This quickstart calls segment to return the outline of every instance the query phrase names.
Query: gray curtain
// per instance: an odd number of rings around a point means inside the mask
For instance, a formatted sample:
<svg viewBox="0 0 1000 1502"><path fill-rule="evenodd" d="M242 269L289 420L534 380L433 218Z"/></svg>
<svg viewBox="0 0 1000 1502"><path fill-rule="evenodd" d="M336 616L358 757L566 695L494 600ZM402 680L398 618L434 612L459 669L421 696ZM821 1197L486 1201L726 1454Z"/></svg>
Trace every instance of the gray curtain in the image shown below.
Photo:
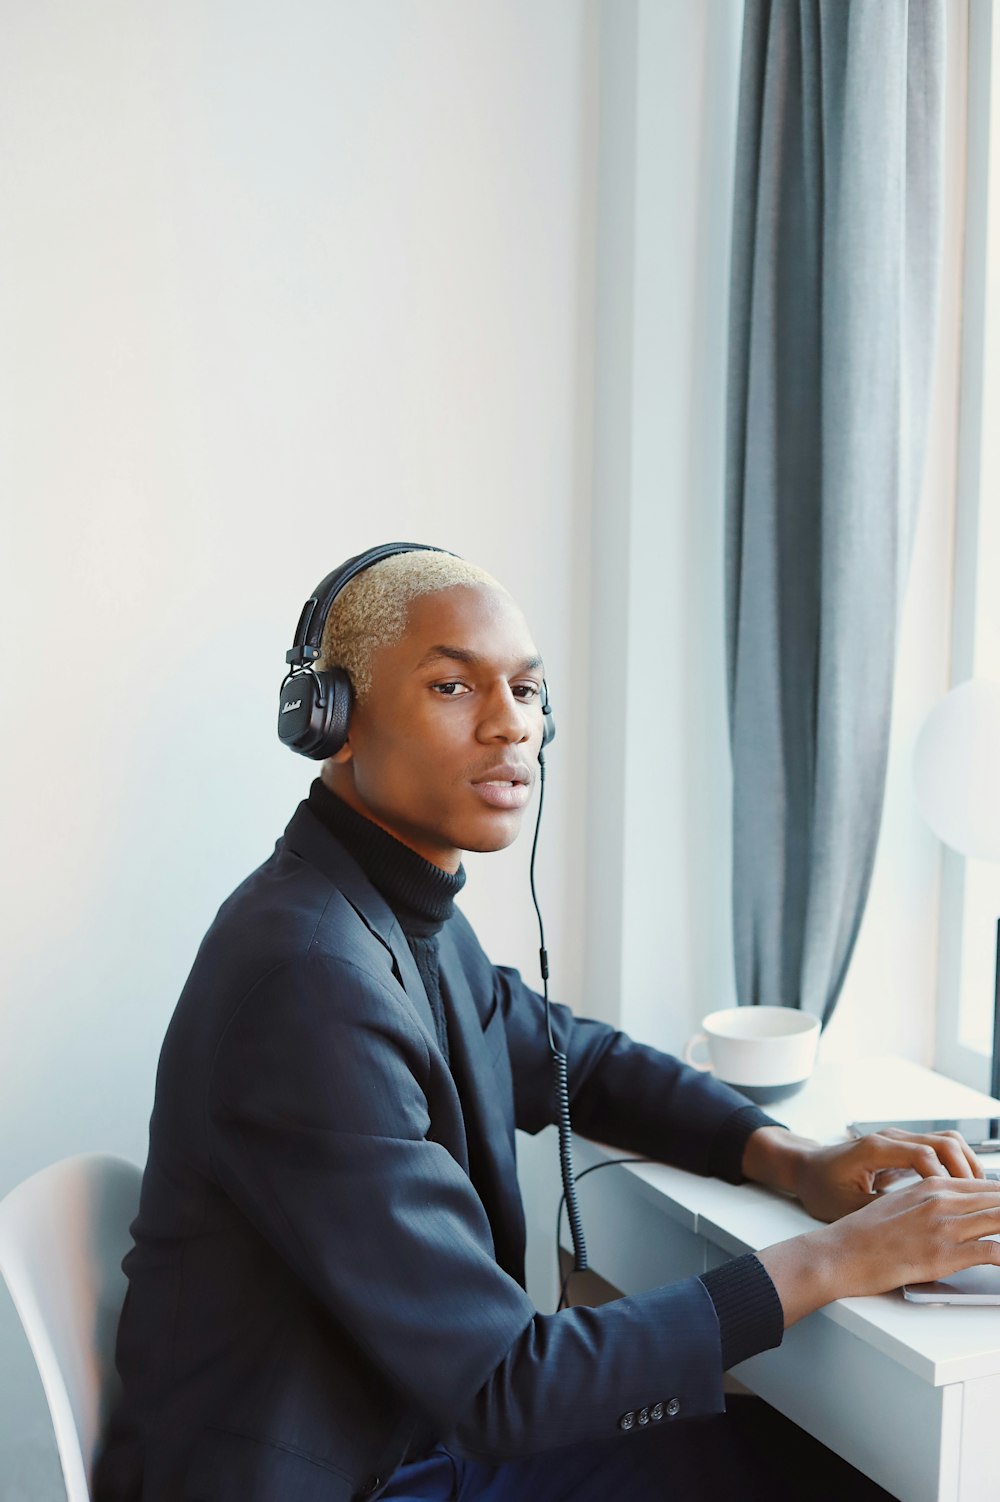
<svg viewBox="0 0 1000 1502"><path fill-rule="evenodd" d="M923 472L938 299L943 122L944 0L746 0L738 121L733 238L726 479L728 688L734 777L734 940L738 1001L799 1006L827 1020L834 1009L852 953L870 883L883 802L897 629Z"/></svg>

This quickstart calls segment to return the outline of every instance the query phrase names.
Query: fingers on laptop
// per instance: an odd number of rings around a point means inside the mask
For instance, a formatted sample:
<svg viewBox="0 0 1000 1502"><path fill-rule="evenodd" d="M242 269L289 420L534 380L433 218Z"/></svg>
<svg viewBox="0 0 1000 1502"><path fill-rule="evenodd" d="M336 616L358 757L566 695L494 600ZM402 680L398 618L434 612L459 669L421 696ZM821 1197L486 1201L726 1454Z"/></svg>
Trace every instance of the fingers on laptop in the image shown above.
<svg viewBox="0 0 1000 1502"><path fill-rule="evenodd" d="M959 1132L949 1130L936 1133L915 1134L896 1128L885 1128L878 1135L899 1144L907 1155L905 1160L896 1159L892 1166L899 1166L904 1161L923 1177L946 1175L955 1178L985 1178L985 1172L972 1149Z"/></svg>

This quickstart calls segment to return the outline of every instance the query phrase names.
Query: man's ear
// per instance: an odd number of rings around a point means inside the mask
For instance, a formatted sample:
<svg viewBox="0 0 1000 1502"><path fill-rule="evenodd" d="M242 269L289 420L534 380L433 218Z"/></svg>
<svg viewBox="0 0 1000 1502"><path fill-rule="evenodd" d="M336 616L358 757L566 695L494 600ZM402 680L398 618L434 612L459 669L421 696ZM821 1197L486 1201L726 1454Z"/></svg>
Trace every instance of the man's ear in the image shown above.
<svg viewBox="0 0 1000 1502"><path fill-rule="evenodd" d="M350 740L349 732L343 745L336 753L326 758L327 763L334 765L338 765L345 764L353 758L353 752Z"/></svg>

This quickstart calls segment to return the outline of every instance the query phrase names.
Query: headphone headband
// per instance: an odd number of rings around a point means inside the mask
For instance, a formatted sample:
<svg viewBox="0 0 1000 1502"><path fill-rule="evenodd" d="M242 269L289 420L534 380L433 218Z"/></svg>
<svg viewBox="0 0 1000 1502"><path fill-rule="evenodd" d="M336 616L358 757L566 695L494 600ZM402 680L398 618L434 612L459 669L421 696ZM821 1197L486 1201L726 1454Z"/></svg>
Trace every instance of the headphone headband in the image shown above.
<svg viewBox="0 0 1000 1502"><path fill-rule="evenodd" d="M329 612L338 593L355 577L369 567L393 555L417 551L431 551L444 553L448 551L431 545L400 542L379 545L349 559L325 577L302 607L292 647L286 654L285 659L290 665L299 666L315 661L320 654L323 633Z"/></svg>

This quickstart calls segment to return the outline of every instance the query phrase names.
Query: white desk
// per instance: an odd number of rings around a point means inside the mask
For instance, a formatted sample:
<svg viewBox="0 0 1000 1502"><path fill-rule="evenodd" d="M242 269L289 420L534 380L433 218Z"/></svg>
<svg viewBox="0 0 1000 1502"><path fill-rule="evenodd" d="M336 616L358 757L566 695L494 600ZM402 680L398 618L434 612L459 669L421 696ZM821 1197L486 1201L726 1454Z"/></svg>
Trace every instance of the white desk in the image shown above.
<svg viewBox="0 0 1000 1502"><path fill-rule="evenodd" d="M912 1305L895 1294L841 1300L793 1326L777 1350L761 1354L733 1369L737 1379L905 1502L989 1502L1000 1497L1000 1447L993 1435L1000 1427L1000 1309ZM786 1239L817 1225L796 1202L753 1185L731 1186L658 1165L635 1165L591 1174L578 1189L591 1266L627 1294L700 1271L731 1257ZM1000 1115L1000 1103L904 1060L881 1059L820 1069L800 1095L771 1110L792 1129L825 1142L844 1138L849 1119ZM574 1150L574 1170L621 1154L577 1138Z"/></svg>

